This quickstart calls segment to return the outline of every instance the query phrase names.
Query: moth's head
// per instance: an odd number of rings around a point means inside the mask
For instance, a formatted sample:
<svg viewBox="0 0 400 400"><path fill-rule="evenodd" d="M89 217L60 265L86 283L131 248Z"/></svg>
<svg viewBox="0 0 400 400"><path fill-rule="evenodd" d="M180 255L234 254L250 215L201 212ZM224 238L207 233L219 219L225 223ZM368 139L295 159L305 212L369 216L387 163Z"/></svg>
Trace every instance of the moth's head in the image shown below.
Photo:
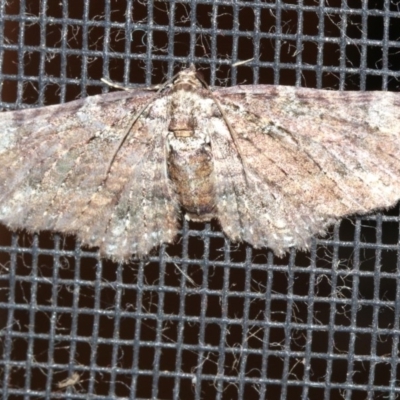
<svg viewBox="0 0 400 400"><path fill-rule="evenodd" d="M189 68L185 69L178 73L176 78L174 82L173 88L176 90L181 90L194 91L204 86L203 81L196 70L193 63Z"/></svg>

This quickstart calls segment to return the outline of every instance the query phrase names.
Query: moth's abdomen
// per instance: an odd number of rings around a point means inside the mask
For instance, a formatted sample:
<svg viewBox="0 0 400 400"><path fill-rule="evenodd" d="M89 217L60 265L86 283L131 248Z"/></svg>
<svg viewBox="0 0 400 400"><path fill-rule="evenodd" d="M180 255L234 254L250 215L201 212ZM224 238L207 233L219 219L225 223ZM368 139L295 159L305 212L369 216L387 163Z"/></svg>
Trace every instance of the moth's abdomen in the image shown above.
<svg viewBox="0 0 400 400"><path fill-rule="evenodd" d="M185 209L187 217L194 221L208 221L215 216L215 191L213 175L213 160L210 145L201 141L197 138L189 137L183 138L175 137L171 137L169 143L168 168L168 173L178 197L182 207Z"/></svg>

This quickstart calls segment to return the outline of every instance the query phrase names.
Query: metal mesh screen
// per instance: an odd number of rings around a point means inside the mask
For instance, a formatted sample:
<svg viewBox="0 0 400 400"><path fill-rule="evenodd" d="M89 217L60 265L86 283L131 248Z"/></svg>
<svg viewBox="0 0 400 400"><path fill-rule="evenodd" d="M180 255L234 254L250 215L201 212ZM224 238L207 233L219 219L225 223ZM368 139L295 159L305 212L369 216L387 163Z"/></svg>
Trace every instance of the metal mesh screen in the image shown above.
<svg viewBox="0 0 400 400"><path fill-rule="evenodd" d="M39 235L15 234L0 226L0 392L4 399L52 398L135 399L356 399L399 398L399 312L400 302L399 247L399 211L397 207L385 213L347 220L335 226L327 237L315 240L310 254L292 252L281 260L268 251L229 243L217 224L183 224L182 233L175 244L156 250L148 260L122 265L99 259L95 249L80 248L73 238L46 232ZM8 0L0 2L0 105L4 110L58 103L112 90L100 80L103 76L124 85L143 86L159 83L193 61L211 85L262 83L359 90L398 90L400 73L400 3L395 0L347 0L182 1Z"/></svg>

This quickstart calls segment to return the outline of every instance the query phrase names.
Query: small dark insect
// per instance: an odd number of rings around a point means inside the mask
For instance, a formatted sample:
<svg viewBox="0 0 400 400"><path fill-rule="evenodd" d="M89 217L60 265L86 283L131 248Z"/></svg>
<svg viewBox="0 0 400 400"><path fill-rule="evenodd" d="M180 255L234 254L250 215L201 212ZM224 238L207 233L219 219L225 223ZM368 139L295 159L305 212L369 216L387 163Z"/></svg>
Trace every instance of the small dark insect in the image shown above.
<svg viewBox="0 0 400 400"><path fill-rule="evenodd" d="M314 234L323 234L328 226L340 218L352 214L363 214L394 205L400 197L400 94L386 92L340 92L279 86L255 85L208 90L191 67L179 73L173 83L156 95L148 91L128 91L95 96L65 104L30 110L7 112L0 115L0 220L13 230L23 228L31 231L50 230L76 235L84 244L99 247L102 256L125 262L134 254L145 256L156 246L173 241L177 234L182 208L188 220L205 221L216 218L231 241L244 241L256 247L269 247L280 256L291 247L307 249Z"/></svg>

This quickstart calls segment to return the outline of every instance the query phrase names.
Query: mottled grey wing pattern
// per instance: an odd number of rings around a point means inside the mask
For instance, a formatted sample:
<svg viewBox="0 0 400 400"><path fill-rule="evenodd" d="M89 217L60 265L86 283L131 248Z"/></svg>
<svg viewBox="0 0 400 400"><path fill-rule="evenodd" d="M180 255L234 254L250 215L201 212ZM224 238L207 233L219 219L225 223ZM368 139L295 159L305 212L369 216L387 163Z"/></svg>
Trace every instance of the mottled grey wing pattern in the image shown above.
<svg viewBox="0 0 400 400"><path fill-rule="evenodd" d="M55 106L2 114L0 121L0 211L0 220L12 229L25 228L31 231L50 230L76 235L85 244L99 247L101 253L117 260L127 259L133 254L146 254L155 246L172 240L176 236L178 216L176 200L169 187L165 169L165 140L167 132L167 118L153 118L148 113L139 118L134 127L134 134L130 134L117 154L107 175L107 169L120 140L127 131L135 115L154 97L154 93L129 91L106 94Z"/></svg>
<svg viewBox="0 0 400 400"><path fill-rule="evenodd" d="M392 110L400 110L400 98L398 94L383 92L339 92L288 87L287 86L239 86L215 91L214 96L218 99L231 126L236 145L230 140L228 131L212 135L216 174L216 187L219 192L218 213L223 229L232 240L244 240L257 247L268 246L281 255L288 247L307 248L313 235L323 233L333 221L350 214L362 214L394 205L400 197L400 161L397 156L400 152L400 113Z"/></svg>
<svg viewBox="0 0 400 400"><path fill-rule="evenodd" d="M57 106L2 114L0 121L0 220L12 229L25 228L31 231L50 230L76 235L85 244L99 247L101 255L125 262L132 254L147 255L154 246L173 241L177 232L181 206L187 211L186 218L205 222L213 217L218 218L225 233L234 241L245 241L256 247L270 247L279 255L291 248L308 248L312 235L324 233L328 225L345 215L365 213L394 205L400 196L400 112L400 98L398 94L378 92L339 92L277 86L241 86L209 92L198 79L193 67L181 72L156 100L150 92L122 92L93 97ZM136 118L145 105L150 106Z"/></svg>

